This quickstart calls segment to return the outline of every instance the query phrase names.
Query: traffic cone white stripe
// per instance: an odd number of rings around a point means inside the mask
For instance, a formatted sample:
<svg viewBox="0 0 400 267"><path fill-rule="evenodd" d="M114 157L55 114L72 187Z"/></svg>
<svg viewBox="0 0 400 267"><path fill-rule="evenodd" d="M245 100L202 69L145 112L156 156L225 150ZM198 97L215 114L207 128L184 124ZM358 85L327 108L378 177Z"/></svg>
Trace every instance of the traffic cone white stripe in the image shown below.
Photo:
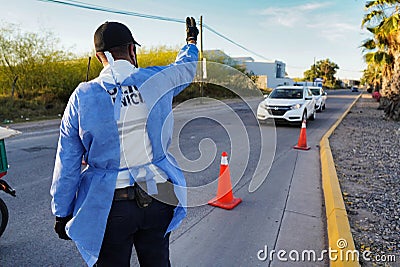
<svg viewBox="0 0 400 267"><path fill-rule="evenodd" d="M226 156L227 157L223 156L221 158L221 165L228 165L228 157Z"/></svg>

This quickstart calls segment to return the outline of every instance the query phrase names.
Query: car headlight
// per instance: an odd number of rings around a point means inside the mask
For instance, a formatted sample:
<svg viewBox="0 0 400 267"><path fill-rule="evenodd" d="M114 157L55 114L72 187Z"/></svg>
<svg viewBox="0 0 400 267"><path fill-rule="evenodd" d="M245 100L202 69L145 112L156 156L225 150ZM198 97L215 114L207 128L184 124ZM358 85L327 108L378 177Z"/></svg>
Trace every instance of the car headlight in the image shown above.
<svg viewBox="0 0 400 267"><path fill-rule="evenodd" d="M259 105L259 107L266 109L267 109L267 105L263 102L262 101Z"/></svg>
<svg viewBox="0 0 400 267"><path fill-rule="evenodd" d="M290 108L293 110L295 110L301 108L301 104L294 104L296 105L292 105Z"/></svg>

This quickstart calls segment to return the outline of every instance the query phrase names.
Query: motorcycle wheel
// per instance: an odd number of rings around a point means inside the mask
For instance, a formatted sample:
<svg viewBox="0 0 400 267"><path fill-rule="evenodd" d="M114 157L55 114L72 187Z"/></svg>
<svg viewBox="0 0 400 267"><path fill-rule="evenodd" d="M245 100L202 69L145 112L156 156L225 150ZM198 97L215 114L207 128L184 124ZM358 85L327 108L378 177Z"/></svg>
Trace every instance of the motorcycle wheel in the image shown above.
<svg viewBox="0 0 400 267"><path fill-rule="evenodd" d="M8 216L9 216L7 207L3 200L0 197L0 238L3 233L7 225L8 221Z"/></svg>

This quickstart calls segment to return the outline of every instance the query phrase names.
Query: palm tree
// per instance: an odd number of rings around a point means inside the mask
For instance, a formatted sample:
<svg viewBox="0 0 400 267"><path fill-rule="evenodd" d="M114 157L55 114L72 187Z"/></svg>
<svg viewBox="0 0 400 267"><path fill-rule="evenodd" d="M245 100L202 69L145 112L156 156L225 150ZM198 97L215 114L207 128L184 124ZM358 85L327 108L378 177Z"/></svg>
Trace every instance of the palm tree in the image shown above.
<svg viewBox="0 0 400 267"><path fill-rule="evenodd" d="M373 91L380 91L382 83L382 69L383 65L376 63L374 64L370 63L367 65L367 69L364 70L363 79L363 84L368 84L372 86Z"/></svg>
<svg viewBox="0 0 400 267"><path fill-rule="evenodd" d="M362 22L362 26L367 28L368 31L372 33L373 38L365 41L362 45L365 51L371 51L365 54L366 61L370 69L375 69L381 72L382 78L381 93L384 103L386 117L395 120L400 120L400 43L400 18L399 14L400 0L376 0L367 2L365 7L368 12L365 16Z"/></svg>

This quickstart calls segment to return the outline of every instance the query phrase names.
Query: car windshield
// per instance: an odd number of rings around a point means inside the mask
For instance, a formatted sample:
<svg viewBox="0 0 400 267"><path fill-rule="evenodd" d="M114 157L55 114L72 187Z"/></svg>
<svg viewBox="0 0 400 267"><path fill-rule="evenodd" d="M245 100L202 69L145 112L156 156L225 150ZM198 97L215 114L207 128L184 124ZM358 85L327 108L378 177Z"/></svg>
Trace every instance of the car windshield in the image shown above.
<svg viewBox="0 0 400 267"><path fill-rule="evenodd" d="M302 99L303 97L303 89L284 89L278 88L274 90L273 90L271 94L270 93L270 98L277 99Z"/></svg>
<svg viewBox="0 0 400 267"><path fill-rule="evenodd" d="M320 95L320 89L311 89L312 94L315 95Z"/></svg>

